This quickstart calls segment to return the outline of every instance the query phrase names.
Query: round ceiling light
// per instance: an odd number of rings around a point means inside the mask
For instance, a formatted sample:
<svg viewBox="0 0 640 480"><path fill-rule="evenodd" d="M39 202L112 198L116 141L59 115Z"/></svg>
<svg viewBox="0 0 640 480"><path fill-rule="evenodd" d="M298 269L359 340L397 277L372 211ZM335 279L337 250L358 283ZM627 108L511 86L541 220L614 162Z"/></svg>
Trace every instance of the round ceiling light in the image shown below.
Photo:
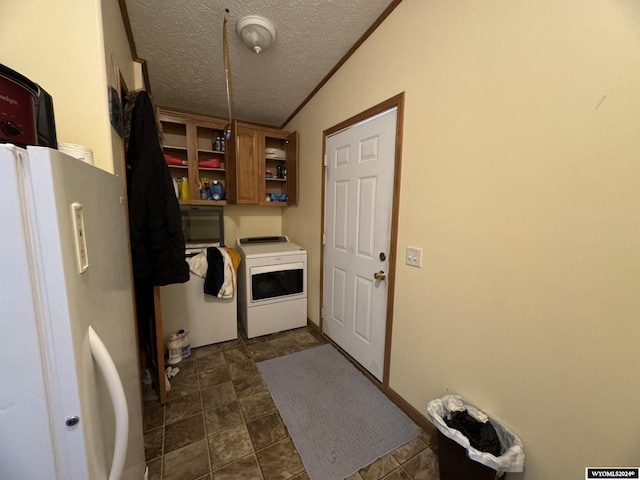
<svg viewBox="0 0 640 480"><path fill-rule="evenodd" d="M236 28L238 34L247 47L258 53L267 48L276 40L276 30L272 23L268 20L259 16L247 16L238 21Z"/></svg>

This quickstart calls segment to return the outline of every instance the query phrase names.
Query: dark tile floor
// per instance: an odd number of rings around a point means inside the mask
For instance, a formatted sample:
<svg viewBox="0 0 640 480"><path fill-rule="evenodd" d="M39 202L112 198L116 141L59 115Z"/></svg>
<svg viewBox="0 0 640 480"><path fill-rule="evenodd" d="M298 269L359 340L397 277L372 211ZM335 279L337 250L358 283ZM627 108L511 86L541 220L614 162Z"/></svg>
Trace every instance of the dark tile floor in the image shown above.
<svg viewBox="0 0 640 480"><path fill-rule="evenodd" d="M310 348L326 343L326 339L306 327L248 340L241 328L237 340L193 349L192 354L176 365L181 371L170 380L171 386L166 404L161 406L151 395L145 395L144 414L145 452L151 480L304 480L308 478L299 455L256 366L256 362ZM422 431L420 436L349 477L348 480L439 480L437 455L434 451L435 438Z"/></svg>

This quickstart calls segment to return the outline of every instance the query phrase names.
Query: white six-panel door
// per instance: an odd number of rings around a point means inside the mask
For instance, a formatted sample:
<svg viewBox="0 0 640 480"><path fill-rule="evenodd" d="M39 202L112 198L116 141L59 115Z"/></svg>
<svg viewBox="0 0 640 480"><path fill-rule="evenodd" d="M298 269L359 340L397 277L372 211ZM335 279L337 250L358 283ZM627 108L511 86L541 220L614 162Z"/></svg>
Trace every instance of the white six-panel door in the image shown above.
<svg viewBox="0 0 640 480"><path fill-rule="evenodd" d="M323 295L323 331L381 382L383 373L388 283L385 277L388 273L394 174L397 107L372 117L326 138L327 161L325 191L325 233Z"/></svg>

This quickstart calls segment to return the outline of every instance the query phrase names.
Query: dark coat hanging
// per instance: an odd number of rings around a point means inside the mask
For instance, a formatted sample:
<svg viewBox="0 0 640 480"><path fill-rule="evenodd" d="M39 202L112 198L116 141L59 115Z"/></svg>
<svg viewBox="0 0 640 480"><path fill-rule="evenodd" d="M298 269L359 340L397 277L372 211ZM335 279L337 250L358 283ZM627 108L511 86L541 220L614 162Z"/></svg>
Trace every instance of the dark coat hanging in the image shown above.
<svg viewBox="0 0 640 480"><path fill-rule="evenodd" d="M139 91L129 96L127 110L127 124L128 142L126 154L129 218L134 280L148 282L154 285L163 285L186 282L189 278L189 268L185 258L185 243L181 223L180 209L173 186L171 177L160 145L154 107L147 92Z"/></svg>

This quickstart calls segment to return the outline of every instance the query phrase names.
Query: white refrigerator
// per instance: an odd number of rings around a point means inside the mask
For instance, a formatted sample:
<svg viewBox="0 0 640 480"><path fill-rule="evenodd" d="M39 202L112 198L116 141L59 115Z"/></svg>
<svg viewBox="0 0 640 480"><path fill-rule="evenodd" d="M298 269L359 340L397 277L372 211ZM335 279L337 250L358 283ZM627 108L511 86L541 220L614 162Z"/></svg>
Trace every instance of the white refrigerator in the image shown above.
<svg viewBox="0 0 640 480"><path fill-rule="evenodd" d="M125 209L121 180L113 175L54 150L41 147L18 148L4 143L0 148L0 377L0 479L116 480L121 479L144 479L145 465L139 371Z"/></svg>

